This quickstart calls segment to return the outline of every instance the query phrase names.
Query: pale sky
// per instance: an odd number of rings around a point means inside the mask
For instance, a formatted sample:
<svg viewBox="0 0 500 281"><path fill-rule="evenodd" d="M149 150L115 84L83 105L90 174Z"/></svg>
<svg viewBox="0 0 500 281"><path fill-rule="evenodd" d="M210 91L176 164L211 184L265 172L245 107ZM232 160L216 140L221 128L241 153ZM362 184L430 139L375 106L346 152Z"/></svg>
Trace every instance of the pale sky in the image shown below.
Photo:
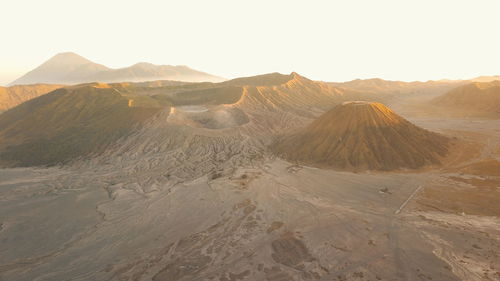
<svg viewBox="0 0 500 281"><path fill-rule="evenodd" d="M158 64L187 65L196 69L227 78L274 72L289 73L293 71L315 80L336 81L378 77L385 79L410 81L415 80L472 78L481 75L500 75L500 0L364 0L325 1L227 0L128 1L120 0L1 0L0 32L2 40L0 47L0 85L5 84L37 66L57 53L70 51L75 52L93 61L113 68L124 67L142 61Z"/></svg>

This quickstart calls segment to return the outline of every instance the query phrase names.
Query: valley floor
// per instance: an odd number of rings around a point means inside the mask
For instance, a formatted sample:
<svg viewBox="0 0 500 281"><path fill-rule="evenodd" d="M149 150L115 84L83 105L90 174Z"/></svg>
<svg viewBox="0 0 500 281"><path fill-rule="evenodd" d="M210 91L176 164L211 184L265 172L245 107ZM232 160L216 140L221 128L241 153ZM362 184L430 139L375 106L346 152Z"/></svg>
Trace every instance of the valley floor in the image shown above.
<svg viewBox="0 0 500 281"><path fill-rule="evenodd" d="M401 112L418 126L468 139L477 145L457 147L461 152L443 168L415 172L355 173L320 169L292 164L279 159L265 157L258 161L242 163L229 173L204 175L188 180L175 180L167 174L165 181L149 182L147 190L140 186L149 175L147 171L135 173L137 185L132 178L120 179L112 169L85 166L65 168L24 168L0 170L0 280L167 280L270 280L500 280L500 176L495 166L500 157L500 123L494 120L450 119L421 117L418 112L405 111L401 104Z"/></svg>

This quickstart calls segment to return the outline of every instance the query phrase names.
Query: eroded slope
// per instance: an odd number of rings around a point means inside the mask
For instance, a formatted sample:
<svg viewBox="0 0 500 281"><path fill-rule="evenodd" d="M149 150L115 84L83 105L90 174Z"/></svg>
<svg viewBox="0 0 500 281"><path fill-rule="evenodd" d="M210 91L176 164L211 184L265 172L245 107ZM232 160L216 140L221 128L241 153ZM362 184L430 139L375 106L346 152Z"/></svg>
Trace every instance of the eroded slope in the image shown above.
<svg viewBox="0 0 500 281"><path fill-rule="evenodd" d="M273 145L273 151L289 160L339 168L350 169L392 170L402 168L417 168L431 164L439 164L441 159L447 152L448 141L446 137L427 131L412 124L380 103L358 102L346 102L335 107L320 117L305 128L293 134L284 137Z"/></svg>

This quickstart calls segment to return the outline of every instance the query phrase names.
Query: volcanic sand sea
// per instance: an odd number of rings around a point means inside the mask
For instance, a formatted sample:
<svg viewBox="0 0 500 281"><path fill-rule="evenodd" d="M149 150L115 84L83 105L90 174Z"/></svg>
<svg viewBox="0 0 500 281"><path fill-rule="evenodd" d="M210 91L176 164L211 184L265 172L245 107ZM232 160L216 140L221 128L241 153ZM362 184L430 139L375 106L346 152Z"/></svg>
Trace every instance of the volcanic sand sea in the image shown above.
<svg viewBox="0 0 500 281"><path fill-rule="evenodd" d="M118 154L111 153L110 164L97 160L61 167L0 169L0 280L176 280L325 280L348 280L359 278L374 280L493 280L499 276L500 218L496 215L497 205L481 205L487 202L498 202L495 169L500 141L498 120L445 118L401 100L387 105L417 126L468 141L461 153L452 153L441 168L401 172L347 172L296 165L267 154L250 158L235 152L245 148L244 154L250 155L258 145L230 130L212 130L174 127L167 130L168 114L160 113L150 125L159 135L141 146L123 146ZM147 148L167 146L165 135L182 139L194 130L203 132L205 136L189 137L182 148L192 154L173 153L165 155L170 161L157 168L158 157ZM471 194L489 196L493 201L464 201ZM422 187L397 214L396 213L418 187ZM153 133L147 128L137 136ZM130 161L137 163L132 169L126 164ZM204 170L215 163L216 170Z"/></svg>

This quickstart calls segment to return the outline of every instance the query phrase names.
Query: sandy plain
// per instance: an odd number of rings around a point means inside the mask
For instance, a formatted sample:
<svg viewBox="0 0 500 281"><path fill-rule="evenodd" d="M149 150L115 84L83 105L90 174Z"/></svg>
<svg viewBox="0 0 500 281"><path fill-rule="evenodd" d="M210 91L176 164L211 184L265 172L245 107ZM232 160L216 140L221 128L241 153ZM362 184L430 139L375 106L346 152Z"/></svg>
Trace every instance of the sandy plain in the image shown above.
<svg viewBox="0 0 500 281"><path fill-rule="evenodd" d="M168 110L157 115L147 128L124 140L111 151L92 160L77 162L65 167L0 169L0 280L187 280L283 280L500 280L500 178L496 168L500 159L500 120L446 117L416 104L413 100L393 99L387 105L416 125L466 141L463 146L458 146L443 167L413 171L352 173L297 165L274 157L265 150L265 141L254 138L253 130L265 116L249 114L250 124L233 128L234 122L221 122L230 125L207 129L194 124L182 125L192 112ZM139 147L135 138L144 139Z"/></svg>

